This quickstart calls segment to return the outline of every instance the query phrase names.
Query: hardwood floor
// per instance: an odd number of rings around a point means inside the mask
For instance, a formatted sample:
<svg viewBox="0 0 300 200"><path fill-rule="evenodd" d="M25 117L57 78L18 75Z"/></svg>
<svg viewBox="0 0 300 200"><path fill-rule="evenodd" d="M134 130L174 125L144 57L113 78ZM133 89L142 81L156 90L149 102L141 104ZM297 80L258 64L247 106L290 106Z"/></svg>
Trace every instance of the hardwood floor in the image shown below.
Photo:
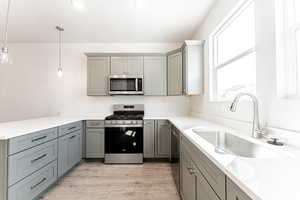
<svg viewBox="0 0 300 200"><path fill-rule="evenodd" d="M43 200L180 200L171 172L171 168L169 163L145 163L142 165L105 165L101 163L91 162L85 162L69 174L54 187L48 193L44 195Z"/></svg>

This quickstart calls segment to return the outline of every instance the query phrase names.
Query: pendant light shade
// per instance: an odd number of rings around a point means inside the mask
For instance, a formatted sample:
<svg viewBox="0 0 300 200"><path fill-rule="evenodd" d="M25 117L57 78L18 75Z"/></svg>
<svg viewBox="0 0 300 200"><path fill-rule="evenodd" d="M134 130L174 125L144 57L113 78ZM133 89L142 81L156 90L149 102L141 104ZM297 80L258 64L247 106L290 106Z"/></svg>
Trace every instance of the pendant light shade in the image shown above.
<svg viewBox="0 0 300 200"><path fill-rule="evenodd" d="M58 77L62 77L63 76L62 61L62 33L64 30L64 28L60 26L56 26L56 28L59 33L59 66L57 70L57 73Z"/></svg>
<svg viewBox="0 0 300 200"><path fill-rule="evenodd" d="M3 45L0 52L0 64L4 64L11 63L11 61L9 55L8 44L7 46L8 40L7 42L8 38L8 24L9 14L11 2L11 0L8 0L7 9L5 25L3 37Z"/></svg>

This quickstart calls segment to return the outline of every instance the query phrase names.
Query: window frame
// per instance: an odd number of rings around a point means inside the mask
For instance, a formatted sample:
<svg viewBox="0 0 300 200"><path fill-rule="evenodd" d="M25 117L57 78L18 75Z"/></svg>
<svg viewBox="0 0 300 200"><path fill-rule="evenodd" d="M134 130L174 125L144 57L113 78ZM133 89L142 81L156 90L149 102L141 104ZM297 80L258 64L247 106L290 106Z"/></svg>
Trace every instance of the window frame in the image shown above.
<svg viewBox="0 0 300 200"><path fill-rule="evenodd" d="M209 36L209 48L210 76L210 93L209 98L211 102L226 102L231 101L231 99L221 98L219 97L217 85L218 85L217 71L222 68L227 66L235 62L256 52L256 48L254 43L254 46L243 51L223 62L218 64L218 39L219 35L223 33L237 18L241 16L246 9L253 4L255 4L254 0L241 0L231 11L221 22Z"/></svg>
<svg viewBox="0 0 300 200"><path fill-rule="evenodd" d="M276 50L277 88L277 96L282 99L300 99L300 61L297 57L297 54L300 54L300 49L297 49L297 33L300 29L300 24L296 22L296 10L294 9L291 10L290 3L295 1L277 0L275 4L275 8L276 40ZM293 15L292 26L290 26L291 21L291 15Z"/></svg>

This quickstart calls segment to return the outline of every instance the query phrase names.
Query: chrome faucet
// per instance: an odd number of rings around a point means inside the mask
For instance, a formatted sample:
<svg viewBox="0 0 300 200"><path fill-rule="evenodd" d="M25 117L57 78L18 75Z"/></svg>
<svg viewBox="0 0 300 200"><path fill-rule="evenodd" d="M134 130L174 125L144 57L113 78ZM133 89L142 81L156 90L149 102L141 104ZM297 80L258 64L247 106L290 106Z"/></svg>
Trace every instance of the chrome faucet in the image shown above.
<svg viewBox="0 0 300 200"><path fill-rule="evenodd" d="M246 96L250 97L253 103L253 116L252 137L255 138L260 138L263 136L264 132L264 131L260 126L259 119L258 104L258 100L254 95L247 93L239 93L235 98L232 103L230 107L230 111L233 112L235 112L237 107L237 105L241 97Z"/></svg>

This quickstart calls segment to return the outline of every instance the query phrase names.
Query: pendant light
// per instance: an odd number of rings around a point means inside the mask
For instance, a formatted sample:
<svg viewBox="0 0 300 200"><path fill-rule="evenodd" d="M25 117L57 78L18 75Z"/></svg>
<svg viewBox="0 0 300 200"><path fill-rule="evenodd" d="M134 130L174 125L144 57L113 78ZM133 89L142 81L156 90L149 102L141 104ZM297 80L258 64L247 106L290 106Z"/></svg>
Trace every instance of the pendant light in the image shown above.
<svg viewBox="0 0 300 200"><path fill-rule="evenodd" d="M64 28L60 26L56 26L57 31L58 29L59 35L59 65L57 73L58 77L62 77L63 76L62 61L62 33L64 30Z"/></svg>
<svg viewBox="0 0 300 200"><path fill-rule="evenodd" d="M11 2L11 0L8 0L7 9L5 25L3 37L3 45L1 49L0 56L0 64L6 64L10 62L9 56L8 45L7 47L8 39L8 24L9 14Z"/></svg>

